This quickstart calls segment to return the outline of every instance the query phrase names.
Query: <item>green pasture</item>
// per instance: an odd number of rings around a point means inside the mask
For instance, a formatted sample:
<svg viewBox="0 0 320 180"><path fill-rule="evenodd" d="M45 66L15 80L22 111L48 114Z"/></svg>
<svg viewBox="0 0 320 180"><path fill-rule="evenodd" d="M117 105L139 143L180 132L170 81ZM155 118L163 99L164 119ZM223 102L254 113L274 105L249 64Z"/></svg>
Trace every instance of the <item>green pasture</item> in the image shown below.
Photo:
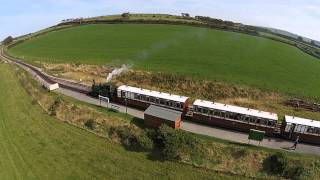
<svg viewBox="0 0 320 180"><path fill-rule="evenodd" d="M43 61L53 63L76 63L110 65L130 64L132 68L150 71L161 71L171 73L176 73L197 78L221 81L256 87L263 89L277 91L288 94L315 98L319 98L320 86L320 61L313 57L292 46L268 39L238 33L186 26L168 25L117 24L111 25L91 25L79 26L49 33L21 43L9 50L12 55L32 61Z"/></svg>

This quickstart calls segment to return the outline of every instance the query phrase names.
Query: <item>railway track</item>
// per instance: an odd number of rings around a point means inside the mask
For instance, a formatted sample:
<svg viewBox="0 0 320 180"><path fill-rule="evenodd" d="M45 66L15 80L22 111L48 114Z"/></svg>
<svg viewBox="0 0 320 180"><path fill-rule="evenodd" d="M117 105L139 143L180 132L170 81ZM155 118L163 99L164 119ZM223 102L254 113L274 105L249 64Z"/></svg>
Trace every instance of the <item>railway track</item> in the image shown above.
<svg viewBox="0 0 320 180"><path fill-rule="evenodd" d="M18 59L16 59L7 55L5 52L4 47L1 47L0 57L4 60L10 63L16 64L21 67L32 72L42 79L44 81L49 84L53 84L58 83L60 87L66 89L77 92L85 94L88 94L91 90L91 86L86 85L69 80L67 80L51 76L42 71L41 69L32 65L26 63Z"/></svg>

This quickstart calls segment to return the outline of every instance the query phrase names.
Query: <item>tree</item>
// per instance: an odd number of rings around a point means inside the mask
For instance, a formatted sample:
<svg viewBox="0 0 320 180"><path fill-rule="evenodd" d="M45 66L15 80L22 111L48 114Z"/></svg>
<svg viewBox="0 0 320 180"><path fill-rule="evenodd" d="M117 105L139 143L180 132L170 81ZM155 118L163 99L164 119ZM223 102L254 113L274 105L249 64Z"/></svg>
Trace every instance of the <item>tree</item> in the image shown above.
<svg viewBox="0 0 320 180"><path fill-rule="evenodd" d="M181 13L182 17L190 17L190 14L188 13Z"/></svg>
<svg viewBox="0 0 320 180"><path fill-rule="evenodd" d="M311 40L311 44L315 46L316 44L314 40Z"/></svg>
<svg viewBox="0 0 320 180"><path fill-rule="evenodd" d="M130 14L128 11L127 13L123 13L121 16L121 17L126 18L128 18Z"/></svg>
<svg viewBox="0 0 320 180"><path fill-rule="evenodd" d="M9 36L3 40L3 44L5 45L10 44L13 40L12 36Z"/></svg>
<svg viewBox="0 0 320 180"><path fill-rule="evenodd" d="M298 38L298 41L303 41L303 38L300 36L298 36L297 40Z"/></svg>

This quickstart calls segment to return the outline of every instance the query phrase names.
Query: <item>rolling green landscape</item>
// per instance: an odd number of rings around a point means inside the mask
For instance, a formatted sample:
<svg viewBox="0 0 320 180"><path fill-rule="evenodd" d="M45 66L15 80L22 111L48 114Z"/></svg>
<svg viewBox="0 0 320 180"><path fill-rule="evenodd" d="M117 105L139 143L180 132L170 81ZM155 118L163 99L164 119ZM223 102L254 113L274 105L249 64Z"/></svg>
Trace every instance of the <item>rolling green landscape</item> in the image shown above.
<svg viewBox="0 0 320 180"><path fill-rule="evenodd" d="M52 63L77 63L106 65L113 65L130 64L132 68L150 71L160 71L170 73L175 73L196 78L229 82L236 84L242 84L293 95L315 98L319 98L320 86L320 61L292 46L268 39L238 33L186 26L170 25L117 24L112 25L86 25L69 28L53 32L28 40L9 49L10 54L30 61L40 61Z"/></svg>
<svg viewBox="0 0 320 180"><path fill-rule="evenodd" d="M0 63L0 80L1 84L0 89L0 124L0 175L1 179L95 179L164 179L207 179L215 177L217 179L231 179L232 177L222 175L174 162L153 160L149 159L146 153L140 153L127 151L122 146L88 132L61 122L50 116L36 103L32 99L21 86L14 72L16 68Z"/></svg>

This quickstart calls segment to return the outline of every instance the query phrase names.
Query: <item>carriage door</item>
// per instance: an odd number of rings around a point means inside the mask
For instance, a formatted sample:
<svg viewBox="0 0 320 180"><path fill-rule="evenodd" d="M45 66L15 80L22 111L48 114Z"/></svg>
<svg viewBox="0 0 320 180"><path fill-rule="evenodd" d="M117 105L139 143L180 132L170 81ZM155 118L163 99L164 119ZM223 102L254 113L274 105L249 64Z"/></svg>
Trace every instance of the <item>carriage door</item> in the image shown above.
<svg viewBox="0 0 320 180"><path fill-rule="evenodd" d="M296 124L292 124L289 132L289 139L292 139L292 135L296 126Z"/></svg>

